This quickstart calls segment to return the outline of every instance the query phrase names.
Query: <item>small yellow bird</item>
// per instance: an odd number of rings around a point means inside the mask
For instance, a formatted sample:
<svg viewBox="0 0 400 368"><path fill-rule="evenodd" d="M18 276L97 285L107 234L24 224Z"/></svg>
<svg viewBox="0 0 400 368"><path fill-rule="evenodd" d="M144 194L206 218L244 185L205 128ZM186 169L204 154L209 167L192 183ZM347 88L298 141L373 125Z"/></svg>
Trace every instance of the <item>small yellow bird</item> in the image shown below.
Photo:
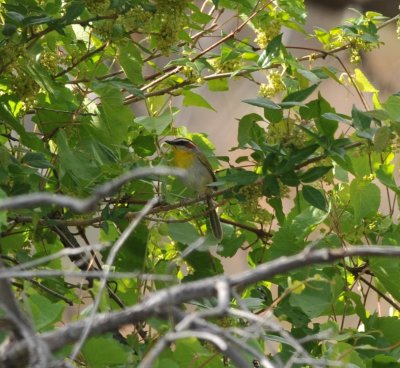
<svg viewBox="0 0 400 368"><path fill-rule="evenodd" d="M193 141L185 138L177 138L173 140L166 140L166 142L173 147L173 164L177 167L186 170L186 177L181 179L187 187L194 190L202 195L206 195L216 188L209 185L217 180L209 162L204 154L196 145ZM212 232L218 241L222 239L223 234L220 220L213 204L212 198L207 196L206 200L208 208Z"/></svg>

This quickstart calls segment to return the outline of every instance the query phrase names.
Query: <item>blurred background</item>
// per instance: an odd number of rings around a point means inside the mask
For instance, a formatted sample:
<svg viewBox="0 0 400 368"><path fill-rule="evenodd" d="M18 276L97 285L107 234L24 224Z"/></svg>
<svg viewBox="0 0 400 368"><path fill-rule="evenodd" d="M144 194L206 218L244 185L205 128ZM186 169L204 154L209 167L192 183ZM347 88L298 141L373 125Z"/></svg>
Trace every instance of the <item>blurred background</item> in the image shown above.
<svg viewBox="0 0 400 368"><path fill-rule="evenodd" d="M254 112L254 107L240 102L244 99L256 98L258 91L258 85L244 79L237 80L231 79L229 92L210 92L205 85L196 91L205 97L217 111L192 107L185 107L179 115L177 125L186 125L191 132L206 132L216 147L216 154L221 155L227 155L229 147L235 146L237 130L237 119L250 112ZM309 10L309 15L305 28L310 35L317 26L327 30L344 23L346 19L357 15L351 8L363 12L368 10L379 12L388 17L392 17L399 13L399 0L307 0L306 4ZM400 44L396 34L396 25L392 24L381 31L382 40L384 44L378 49L362 55L362 60L359 66L364 72L369 80L381 91L381 99L385 101L385 96L392 94L400 90L400 80L397 76L397 72L400 68ZM337 112L348 114L354 104L362 109L359 98L352 89L347 90L333 81L328 81L321 85L320 92L337 110ZM315 40L284 28L284 44L290 46L303 46L321 48L319 43ZM345 71L334 58L326 58L322 63L332 65L341 72ZM337 54L351 71L355 67L348 62L348 51ZM229 32L236 24L228 23L224 31ZM310 52L304 51L302 52L293 52L294 55L304 55ZM265 76L260 75L259 82L265 82ZM206 47L206 42L201 46ZM313 65L318 65L318 61Z"/></svg>

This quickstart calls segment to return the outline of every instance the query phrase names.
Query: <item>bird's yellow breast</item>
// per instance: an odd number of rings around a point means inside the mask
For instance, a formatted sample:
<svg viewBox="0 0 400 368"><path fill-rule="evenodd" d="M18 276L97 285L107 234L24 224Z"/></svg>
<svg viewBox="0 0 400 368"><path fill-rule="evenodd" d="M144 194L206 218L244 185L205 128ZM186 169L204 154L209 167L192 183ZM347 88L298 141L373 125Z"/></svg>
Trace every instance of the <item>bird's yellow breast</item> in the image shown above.
<svg viewBox="0 0 400 368"><path fill-rule="evenodd" d="M174 149L174 153L173 162L175 166L181 168L186 169L192 166L194 161L196 157L194 153L184 150L178 149Z"/></svg>

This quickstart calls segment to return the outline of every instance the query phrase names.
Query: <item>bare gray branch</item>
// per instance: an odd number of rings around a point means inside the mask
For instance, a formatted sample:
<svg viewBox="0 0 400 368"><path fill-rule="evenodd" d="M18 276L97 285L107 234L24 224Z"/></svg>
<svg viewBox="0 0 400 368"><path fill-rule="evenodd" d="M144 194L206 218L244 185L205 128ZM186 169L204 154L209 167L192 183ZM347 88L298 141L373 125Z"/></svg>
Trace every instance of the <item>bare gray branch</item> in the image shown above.
<svg viewBox="0 0 400 368"><path fill-rule="evenodd" d="M91 196L85 199L79 199L64 195L60 195L49 193L34 193L16 196L11 198L2 199L0 202L0 210L6 210L38 207L44 205L54 205L70 209L79 213L85 213L94 210L99 200L114 193L125 184L130 181L150 176L163 176L172 175L182 177L186 174L182 170L169 167L158 166L153 168L136 168L98 187Z"/></svg>
<svg viewBox="0 0 400 368"><path fill-rule="evenodd" d="M327 249L313 250L308 249L296 255L288 257L282 257L259 266L254 269L231 276L217 276L173 286L159 291L148 297L148 299L134 306L118 312L98 314L93 317L90 330L89 336L97 335L114 330L128 323L136 323L147 319L152 316L159 315L163 310L165 314L173 307L195 299L207 297L216 296L216 284L220 282L225 283L231 288L237 286L243 287L308 265L322 263L331 263L346 257L357 256L400 257L400 247L390 246L356 246L348 249ZM42 334L40 338L46 343L51 352L56 351L66 345L76 341L82 336L82 332L87 329L88 319L80 321L73 322L52 332ZM25 354L28 348L26 341L21 341L9 349L0 359L0 363L15 362Z"/></svg>

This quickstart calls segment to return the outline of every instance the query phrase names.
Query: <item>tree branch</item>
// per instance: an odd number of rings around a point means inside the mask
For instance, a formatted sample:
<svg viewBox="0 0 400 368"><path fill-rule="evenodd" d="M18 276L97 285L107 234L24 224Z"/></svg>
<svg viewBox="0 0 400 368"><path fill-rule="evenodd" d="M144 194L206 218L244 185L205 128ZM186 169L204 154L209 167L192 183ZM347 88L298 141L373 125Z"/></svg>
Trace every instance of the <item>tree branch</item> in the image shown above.
<svg viewBox="0 0 400 368"><path fill-rule="evenodd" d="M73 197L48 193L35 193L16 196L11 198L7 198L0 201L0 210L4 210L28 208L34 208L43 205L54 205L70 209L79 213L83 213L88 212L94 209L99 200L114 193L125 184L130 181L153 175L160 175L164 176L171 175L182 177L186 176L184 170L167 167L160 166L152 168L136 168L96 188L92 195L85 199L77 199Z"/></svg>
<svg viewBox="0 0 400 368"><path fill-rule="evenodd" d="M194 299L208 298L216 295L216 284L220 281L224 282L231 287L243 287L307 266L314 264L323 264L332 263L342 258L357 256L400 257L400 247L390 246L355 246L347 249L324 249L314 250L308 248L298 254L292 256L279 258L261 265L253 269L231 276L218 276L206 278L198 281L188 282L158 291L150 296L144 301L122 311L109 313L97 314L91 322L92 326L88 336L97 335L114 330L126 324L141 322L165 310L166 306L176 306ZM90 321L86 319L81 321L73 322L55 331L42 334L40 338L47 344L50 351L56 351L66 345L78 340ZM25 355L27 350L27 341L22 341L9 348L0 358L0 365L11 367Z"/></svg>

